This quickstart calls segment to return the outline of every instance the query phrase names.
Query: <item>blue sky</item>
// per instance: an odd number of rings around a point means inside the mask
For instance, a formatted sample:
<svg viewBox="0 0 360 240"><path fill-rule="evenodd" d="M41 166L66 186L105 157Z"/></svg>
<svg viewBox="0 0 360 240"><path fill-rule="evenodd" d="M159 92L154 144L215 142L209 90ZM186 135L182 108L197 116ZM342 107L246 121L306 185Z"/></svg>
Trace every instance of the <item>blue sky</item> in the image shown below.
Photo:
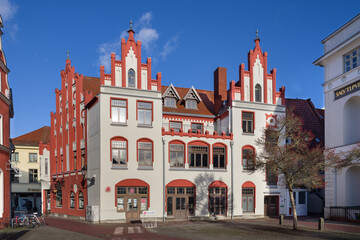
<svg viewBox="0 0 360 240"><path fill-rule="evenodd" d="M323 54L321 40L359 13L360 1L210 1L79 1L40 1L0 0L0 9L4 22L3 46L10 71L9 81L13 91L15 116L11 123L11 137L16 137L46 125L50 125L50 112L55 110L55 89L61 86L60 71L65 67L66 51L70 50L70 58L76 71L87 76L99 76L99 64L107 66L112 51L120 57L120 38L128 35L129 19L133 20L136 40L142 40L142 61L145 62L147 57L152 57L152 78L155 78L156 72L161 72L164 86L172 83L176 86L213 90L213 71L219 66L227 68L228 82L238 79L239 64L244 63L247 70L247 52L254 47L255 30L259 29L260 45L262 50L268 52L268 69L277 68L277 88L285 85L287 98L311 98L317 108L324 106L322 85L323 79L323 69L311 63ZM105 67L105 71L110 72L109 68Z"/></svg>

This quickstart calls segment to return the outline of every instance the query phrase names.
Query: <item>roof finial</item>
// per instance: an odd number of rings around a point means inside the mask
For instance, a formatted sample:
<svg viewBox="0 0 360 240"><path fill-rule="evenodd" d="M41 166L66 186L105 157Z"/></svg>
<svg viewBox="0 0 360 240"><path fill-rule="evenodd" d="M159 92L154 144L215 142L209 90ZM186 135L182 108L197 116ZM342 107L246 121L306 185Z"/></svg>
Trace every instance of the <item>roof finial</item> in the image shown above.
<svg viewBox="0 0 360 240"><path fill-rule="evenodd" d="M130 29L128 30L133 30L132 27L132 20L130 20Z"/></svg>
<svg viewBox="0 0 360 240"><path fill-rule="evenodd" d="M260 31L256 30L256 36L255 40L258 40L259 39L258 32Z"/></svg>
<svg viewBox="0 0 360 240"><path fill-rule="evenodd" d="M69 60L69 51L67 51L67 60Z"/></svg>

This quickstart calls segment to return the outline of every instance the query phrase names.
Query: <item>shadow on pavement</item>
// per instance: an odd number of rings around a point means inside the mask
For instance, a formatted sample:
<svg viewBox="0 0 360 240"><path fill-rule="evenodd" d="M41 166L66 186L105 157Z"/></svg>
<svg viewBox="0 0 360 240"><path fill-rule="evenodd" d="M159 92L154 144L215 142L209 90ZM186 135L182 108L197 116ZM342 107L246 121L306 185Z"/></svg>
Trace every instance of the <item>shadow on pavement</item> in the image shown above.
<svg viewBox="0 0 360 240"><path fill-rule="evenodd" d="M14 240L18 239L24 235L28 232L30 231L28 230L23 230L14 232L13 231L9 232L8 231L4 232L0 232L0 239L3 240Z"/></svg>

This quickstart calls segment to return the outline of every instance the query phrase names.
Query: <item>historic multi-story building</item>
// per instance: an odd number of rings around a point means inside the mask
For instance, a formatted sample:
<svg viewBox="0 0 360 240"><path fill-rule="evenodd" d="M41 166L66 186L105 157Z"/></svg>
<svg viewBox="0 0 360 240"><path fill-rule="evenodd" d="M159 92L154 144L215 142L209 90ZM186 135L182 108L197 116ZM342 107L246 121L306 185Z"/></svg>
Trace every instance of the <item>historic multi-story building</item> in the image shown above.
<svg viewBox="0 0 360 240"><path fill-rule="evenodd" d="M337 152L346 152L356 147L360 140L360 70L359 66L360 56L360 13L323 40L324 50L324 54L313 63L324 68L324 83L323 83L325 99L325 146ZM333 169L326 171L325 176L326 185L325 194L325 218L330 217L330 211L331 207L360 206L360 192L353 189L360 181L360 165L353 165L337 171Z"/></svg>
<svg viewBox="0 0 360 240"><path fill-rule="evenodd" d="M11 187L11 199L12 209L15 215L19 211L41 212L43 204L42 193L42 186L46 186L46 181L45 176L49 177L50 174L49 169L49 157L43 154L49 150L44 149L44 147L50 140L50 128L46 126L13 139L13 143L15 146L15 151L12 158L12 166L17 170L12 172Z"/></svg>
<svg viewBox="0 0 360 240"><path fill-rule="evenodd" d="M3 21L0 15L0 228L2 225L4 219L10 217L10 154L12 150L12 145L10 141L10 118L12 118L14 113L13 110L11 89L9 86L8 75L9 71L6 60L4 52L2 46L2 35L3 33L1 29L3 26Z"/></svg>
<svg viewBox="0 0 360 240"><path fill-rule="evenodd" d="M213 217L236 217L246 215L268 215L289 214L289 205L288 194L285 188L277 184L277 176L271 176L259 171L252 171L251 155L258 150L255 145L255 139L261 136L265 127L276 127L276 118L285 114L285 87L276 92L276 68L267 73L267 53L260 49L260 39L256 36L254 49L249 51L247 71L244 64L239 65L239 80L230 82L228 88L227 69L219 67L214 71L214 91L176 87L171 84L162 86L161 73L157 73L155 80L151 78L151 58L147 59L146 63L141 63L141 42L134 39L134 32L130 27L128 40L122 39L121 55L118 61L112 52L110 73L105 73L104 67L100 66L100 78L86 77L75 72L70 60L66 60L65 70L61 71L62 89L56 91L56 112L51 114L51 141L50 146L51 176L51 209L51 213L86 217L94 221L129 221L139 219L142 212L148 210L158 218L175 219Z"/></svg>

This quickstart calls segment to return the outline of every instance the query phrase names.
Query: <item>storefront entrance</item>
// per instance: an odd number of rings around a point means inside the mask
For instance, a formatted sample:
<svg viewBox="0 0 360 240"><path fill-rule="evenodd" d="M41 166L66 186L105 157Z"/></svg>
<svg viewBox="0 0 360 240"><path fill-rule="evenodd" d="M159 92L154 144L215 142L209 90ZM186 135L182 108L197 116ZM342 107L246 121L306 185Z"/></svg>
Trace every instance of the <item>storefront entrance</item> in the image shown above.
<svg viewBox="0 0 360 240"><path fill-rule="evenodd" d="M45 203L44 201L45 209L45 214L50 214L51 210L51 201L50 194L50 190L44 190L45 198Z"/></svg>
<svg viewBox="0 0 360 240"><path fill-rule="evenodd" d="M140 214L148 209L148 188L146 187L117 187L117 211L120 212L125 212L126 220L127 222L136 221L140 220Z"/></svg>
<svg viewBox="0 0 360 240"><path fill-rule="evenodd" d="M264 199L264 215L267 216L278 216L279 212L279 196L265 196Z"/></svg>
<svg viewBox="0 0 360 240"><path fill-rule="evenodd" d="M193 187L167 187L167 215L170 216L174 216L174 218L178 220L185 219L189 216L190 216L194 215L195 205L195 188Z"/></svg>

